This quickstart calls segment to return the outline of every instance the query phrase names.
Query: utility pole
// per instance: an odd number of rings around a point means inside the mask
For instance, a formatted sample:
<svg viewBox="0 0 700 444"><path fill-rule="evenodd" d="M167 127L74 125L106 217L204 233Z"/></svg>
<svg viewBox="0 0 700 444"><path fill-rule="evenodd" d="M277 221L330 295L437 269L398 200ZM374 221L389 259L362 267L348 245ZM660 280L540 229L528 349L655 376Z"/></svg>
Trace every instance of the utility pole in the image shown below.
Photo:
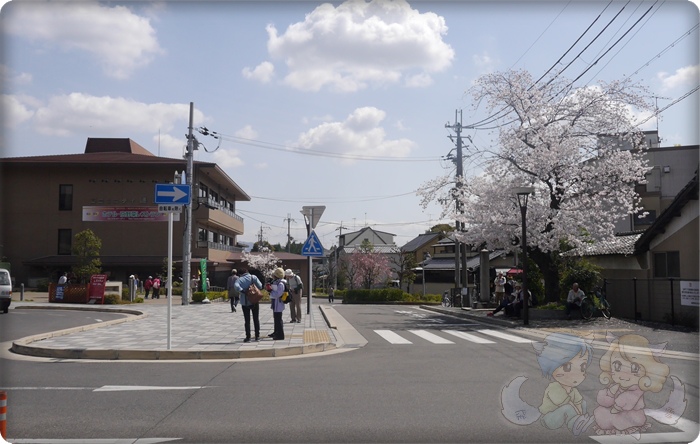
<svg viewBox="0 0 700 444"><path fill-rule="evenodd" d="M338 265L339 257L339 251L341 247L340 243L342 238L342 230L347 228L343 226L342 222L341 220L340 226L335 230L339 230L338 245L335 252L334 277L334 289L338 290L337 289L337 281L339 269L339 263Z"/></svg>
<svg viewBox="0 0 700 444"><path fill-rule="evenodd" d="M288 215L286 219L283 220L287 222L288 227L287 240L288 238L287 248L287 252L290 253L291 251L291 243L290 226L291 222L297 222L293 219L291 219L291 214L288 213Z"/></svg>
<svg viewBox="0 0 700 444"><path fill-rule="evenodd" d="M195 199L193 169L193 152L197 147L197 143L193 133L193 122L194 104L190 101L189 118L189 123L187 140L186 165L186 183L190 185L191 193L191 201L186 205L185 220L185 228L183 236L183 268L182 305L189 305L190 279L191 246L192 232L192 200Z"/></svg>
<svg viewBox="0 0 700 444"><path fill-rule="evenodd" d="M461 216L462 210L462 206L458 198L460 193L458 191L461 186L461 180L463 176L463 158L462 149L463 149L461 132L463 128L462 121L462 110L455 110L455 122L451 126L448 121L445 127L453 130L456 134L456 144L457 152L454 161L456 165L456 184L455 197L457 214ZM466 244L462 244L457 238L456 234L463 231L465 225L457 219L455 227L455 287L460 288L467 285L467 269L466 264L467 260L466 253ZM449 138L454 142L453 138L450 134Z"/></svg>

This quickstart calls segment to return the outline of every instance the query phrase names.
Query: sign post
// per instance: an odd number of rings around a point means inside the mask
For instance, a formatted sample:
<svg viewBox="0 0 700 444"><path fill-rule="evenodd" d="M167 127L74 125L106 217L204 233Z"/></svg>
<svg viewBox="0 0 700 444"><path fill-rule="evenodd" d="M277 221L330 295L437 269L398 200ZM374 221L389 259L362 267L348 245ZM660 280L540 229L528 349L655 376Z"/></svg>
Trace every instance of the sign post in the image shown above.
<svg viewBox="0 0 700 444"><path fill-rule="evenodd" d="M313 322L312 311L313 276L312 265L313 267L312 256L323 256L323 248L318 238L313 230L317 224L326 207L324 206L303 206L301 212L305 219L307 228L307 233L309 237L302 248L302 255L308 256L308 286L307 315L311 316L311 322Z"/></svg>
<svg viewBox="0 0 700 444"><path fill-rule="evenodd" d="M189 203L190 199L191 189L190 185L186 184L156 184L155 189L155 196L154 203L159 205L159 211L168 212L168 259L167 282L167 297L168 301L167 310L167 350L171 350L171 343L172 329L171 325L172 311L172 284L173 280L172 271L172 253L173 247L172 243L173 229L173 214L181 212L183 204Z"/></svg>

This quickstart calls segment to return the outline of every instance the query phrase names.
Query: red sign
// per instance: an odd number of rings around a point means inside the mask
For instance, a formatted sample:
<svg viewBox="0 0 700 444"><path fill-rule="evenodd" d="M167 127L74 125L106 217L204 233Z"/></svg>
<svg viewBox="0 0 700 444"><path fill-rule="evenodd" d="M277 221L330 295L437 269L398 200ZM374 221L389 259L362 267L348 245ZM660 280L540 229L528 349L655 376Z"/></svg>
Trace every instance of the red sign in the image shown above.
<svg viewBox="0 0 700 444"><path fill-rule="evenodd" d="M91 300L95 299L99 301L102 305L104 303L105 288L107 280L107 275L101 274L99 275L92 275L88 287L88 303L95 303Z"/></svg>

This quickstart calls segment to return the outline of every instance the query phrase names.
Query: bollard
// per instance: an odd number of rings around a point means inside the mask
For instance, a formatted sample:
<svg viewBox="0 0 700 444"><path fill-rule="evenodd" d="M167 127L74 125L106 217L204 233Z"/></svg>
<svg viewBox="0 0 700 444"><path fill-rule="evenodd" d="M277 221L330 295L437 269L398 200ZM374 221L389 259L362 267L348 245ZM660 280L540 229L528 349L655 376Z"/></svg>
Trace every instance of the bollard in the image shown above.
<svg viewBox="0 0 700 444"><path fill-rule="evenodd" d="M20 301L24 301L24 283L21 283L20 286Z"/></svg>
<svg viewBox="0 0 700 444"><path fill-rule="evenodd" d="M7 399L7 395L5 391L0 391L0 434L4 440L7 438L6 427Z"/></svg>

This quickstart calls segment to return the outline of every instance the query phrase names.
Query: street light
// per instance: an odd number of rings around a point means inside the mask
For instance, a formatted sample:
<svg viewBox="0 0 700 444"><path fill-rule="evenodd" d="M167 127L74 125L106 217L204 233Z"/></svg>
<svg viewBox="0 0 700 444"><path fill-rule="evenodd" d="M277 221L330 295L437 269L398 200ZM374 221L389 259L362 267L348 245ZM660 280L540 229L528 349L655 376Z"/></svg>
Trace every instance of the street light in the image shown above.
<svg viewBox="0 0 700 444"><path fill-rule="evenodd" d="M527 258L526 219L527 205L530 194L534 194L534 187L517 187L513 189L514 194L516 194L521 213L522 223L521 221L522 229L521 243L522 247L522 261L523 279L522 283L523 299L523 325L529 325L529 295L527 287Z"/></svg>

